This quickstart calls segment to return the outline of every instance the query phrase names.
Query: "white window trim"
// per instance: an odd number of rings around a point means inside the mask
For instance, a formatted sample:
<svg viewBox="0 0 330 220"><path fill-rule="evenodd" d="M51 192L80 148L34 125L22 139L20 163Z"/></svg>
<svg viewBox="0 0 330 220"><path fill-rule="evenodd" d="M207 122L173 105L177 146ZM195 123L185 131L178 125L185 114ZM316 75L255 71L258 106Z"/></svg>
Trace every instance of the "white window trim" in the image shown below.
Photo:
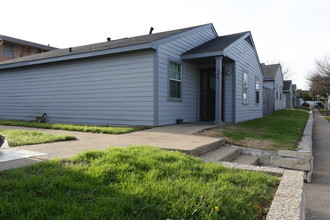
<svg viewBox="0 0 330 220"><path fill-rule="evenodd" d="M173 59L169 59L168 62L168 101L173 102L182 102L183 98L183 67L182 62ZM181 80L174 79L169 76L171 76L170 67L171 63L175 63L180 65L181 69ZM172 81L180 82L180 93L181 97L179 98L177 98L171 97L171 90L170 83Z"/></svg>
<svg viewBox="0 0 330 220"><path fill-rule="evenodd" d="M242 88L242 103L247 105L249 102L249 75L247 71L243 71L243 75ZM247 83L246 84L247 84L245 88L245 85L244 86L245 82L244 84L245 81L245 73L247 76L247 80L246 78ZM246 100L244 98L244 94L246 88Z"/></svg>

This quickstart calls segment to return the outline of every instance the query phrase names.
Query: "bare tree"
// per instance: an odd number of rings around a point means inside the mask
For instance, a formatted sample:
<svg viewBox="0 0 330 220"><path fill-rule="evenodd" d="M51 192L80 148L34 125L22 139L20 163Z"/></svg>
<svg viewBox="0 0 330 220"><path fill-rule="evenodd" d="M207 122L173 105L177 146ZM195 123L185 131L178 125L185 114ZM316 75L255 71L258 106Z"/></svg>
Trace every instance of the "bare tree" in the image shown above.
<svg viewBox="0 0 330 220"><path fill-rule="evenodd" d="M311 71L307 79L309 83L310 89L315 97L315 95L318 95L326 97L329 93L330 95L330 57L328 56L327 56L322 59L316 59L315 62L315 67L313 71Z"/></svg>

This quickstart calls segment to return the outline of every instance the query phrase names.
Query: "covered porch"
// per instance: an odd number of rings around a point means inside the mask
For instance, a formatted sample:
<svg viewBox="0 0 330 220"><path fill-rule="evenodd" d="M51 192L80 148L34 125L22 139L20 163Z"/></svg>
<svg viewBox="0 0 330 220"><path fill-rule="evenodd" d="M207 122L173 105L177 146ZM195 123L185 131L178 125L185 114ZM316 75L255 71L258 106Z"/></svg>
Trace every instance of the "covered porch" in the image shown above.
<svg viewBox="0 0 330 220"><path fill-rule="evenodd" d="M239 34L218 37L195 48L181 55L182 60L193 63L197 66L198 70L198 105L197 103L198 109L197 118L201 121L211 121L216 125L221 125L225 122L236 123L236 78L235 61L227 56L226 55L224 50L234 43L238 39L247 33L241 33Z"/></svg>

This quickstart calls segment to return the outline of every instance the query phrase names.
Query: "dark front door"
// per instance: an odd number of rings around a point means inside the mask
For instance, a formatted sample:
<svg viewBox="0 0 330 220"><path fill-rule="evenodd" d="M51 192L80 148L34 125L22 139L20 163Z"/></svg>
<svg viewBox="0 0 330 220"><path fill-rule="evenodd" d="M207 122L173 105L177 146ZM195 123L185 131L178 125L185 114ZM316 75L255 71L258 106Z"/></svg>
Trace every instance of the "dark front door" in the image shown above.
<svg viewBox="0 0 330 220"><path fill-rule="evenodd" d="M200 71L200 120L203 121L214 121L215 117L215 69L205 69Z"/></svg>

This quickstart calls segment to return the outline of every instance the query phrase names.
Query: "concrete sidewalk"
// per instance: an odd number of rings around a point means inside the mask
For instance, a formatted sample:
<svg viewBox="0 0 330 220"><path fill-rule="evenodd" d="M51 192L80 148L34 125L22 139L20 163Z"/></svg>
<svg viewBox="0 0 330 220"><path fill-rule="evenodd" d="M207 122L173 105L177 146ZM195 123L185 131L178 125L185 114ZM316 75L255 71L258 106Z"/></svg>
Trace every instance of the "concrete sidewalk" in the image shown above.
<svg viewBox="0 0 330 220"><path fill-rule="evenodd" d="M58 158L66 158L87 150L100 150L105 149L111 146L125 147L135 145L146 145L169 149L178 150L194 155L198 155L209 149L213 149L220 146L224 143L223 139L194 135L195 132L213 127L215 125L195 124L182 124L180 125L173 125L154 128L137 132L119 135L101 134L66 131L29 128L6 126L0 126L0 129L15 129L36 130L53 134L69 134L75 136L78 140L64 142L60 142L16 147L15 150L27 150L41 153L45 153L45 155L26 158L18 160L14 160L0 163L0 171L6 169L14 168L31 163L35 163L37 158L43 160Z"/></svg>
<svg viewBox="0 0 330 220"><path fill-rule="evenodd" d="M330 124L318 111L314 111L314 120L313 143L314 169L312 179L312 183L305 183L304 188L306 197L307 213L307 219L330 219Z"/></svg>

